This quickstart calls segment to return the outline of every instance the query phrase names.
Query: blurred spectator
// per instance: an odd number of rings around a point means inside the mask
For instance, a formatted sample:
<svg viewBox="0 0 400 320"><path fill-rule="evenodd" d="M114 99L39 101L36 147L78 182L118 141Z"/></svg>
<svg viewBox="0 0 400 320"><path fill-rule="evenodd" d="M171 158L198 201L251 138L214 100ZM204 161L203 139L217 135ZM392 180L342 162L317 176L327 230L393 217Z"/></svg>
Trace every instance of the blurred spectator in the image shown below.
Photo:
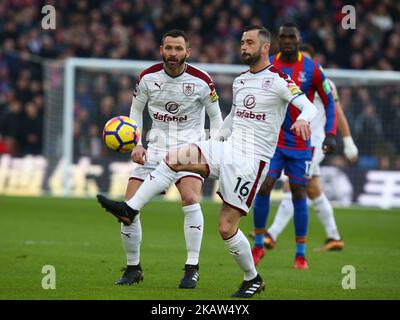
<svg viewBox="0 0 400 320"><path fill-rule="evenodd" d="M32 101L26 105L25 109L25 113L20 124L22 133L21 142L21 155L31 154L36 155L41 153L42 149L42 129L43 125L40 116L38 108Z"/></svg>
<svg viewBox="0 0 400 320"><path fill-rule="evenodd" d="M383 149L385 145L384 136L381 122L379 118L376 113L376 107L370 103L365 106L361 114L359 114L355 120L354 131L355 141L359 148L361 154L370 155L375 155Z"/></svg>
<svg viewBox="0 0 400 320"><path fill-rule="evenodd" d="M21 126L23 119L23 115L22 102L15 100L10 103L6 112L0 124L0 133L3 137L8 150L9 150L10 154L17 156L19 147L22 141L22 133Z"/></svg>
<svg viewBox="0 0 400 320"><path fill-rule="evenodd" d="M89 92L86 84L82 82L78 84L78 85L75 92L75 98L76 104L78 104L81 108L85 109L88 114L93 115L95 111L95 107L93 103L93 95Z"/></svg>
<svg viewBox="0 0 400 320"><path fill-rule="evenodd" d="M400 154L400 141L399 136L393 133L398 132L399 128L400 120L400 95L396 94L391 97L389 106L382 119L384 122L384 126L383 126L387 139L390 140L396 149L397 153Z"/></svg>
<svg viewBox="0 0 400 320"><path fill-rule="evenodd" d="M115 101L113 97L108 95L103 98L102 99L100 103L100 107L96 120L96 124L102 129L105 123L113 117L118 115L116 110L115 109Z"/></svg>

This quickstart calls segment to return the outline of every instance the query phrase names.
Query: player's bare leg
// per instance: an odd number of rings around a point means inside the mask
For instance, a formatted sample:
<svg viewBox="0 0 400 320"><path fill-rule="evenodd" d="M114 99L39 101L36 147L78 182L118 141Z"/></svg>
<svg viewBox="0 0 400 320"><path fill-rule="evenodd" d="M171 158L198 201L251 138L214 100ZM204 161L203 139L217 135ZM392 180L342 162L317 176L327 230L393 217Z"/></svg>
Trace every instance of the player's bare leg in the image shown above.
<svg viewBox="0 0 400 320"><path fill-rule="evenodd" d="M219 222L219 231L222 238L227 246L230 253L244 273L244 279L238 291L231 295L231 297L246 298L251 298L256 293L258 293L265 289L265 284L260 276L256 271L252 256L250 243L239 228L239 223L242 215L240 211L231 207L225 203L223 203L220 213Z"/></svg>
<svg viewBox="0 0 400 320"><path fill-rule="evenodd" d="M255 242L252 251L253 258L256 265L260 262L263 257L265 253L265 240L267 240L267 246L274 246L274 243L269 235L266 231L266 227L270 208L270 194L272 190L275 183L276 179L268 175L261 185L259 190L255 198L254 203L253 215L254 223Z"/></svg>
<svg viewBox="0 0 400 320"><path fill-rule="evenodd" d="M332 206L326 196L322 191L319 176L313 176L308 185L307 190L307 194L313 205L315 210L316 214L324 228L327 235L327 239L325 243L322 247L318 248L317 251L322 251L342 250L344 246L344 243L339 234L336 223Z"/></svg>
<svg viewBox="0 0 400 320"><path fill-rule="evenodd" d="M198 145L191 144L176 150L169 151L166 157L166 162L169 167L175 172L182 171L187 171L199 174L204 177L207 177L209 173L209 170L207 162L197 146Z"/></svg>
<svg viewBox="0 0 400 320"><path fill-rule="evenodd" d="M179 180L176 184L181 196L184 215L184 227L183 225L187 252L187 258L184 269L185 273L179 285L179 288L189 289L195 287L199 278L199 258L204 226L204 221L203 216L199 202L202 188L202 182L199 178L187 176Z"/></svg>
<svg viewBox="0 0 400 320"><path fill-rule="evenodd" d="M142 230L139 215L136 215L131 224L127 225L121 223L121 238L127 259L127 265L121 278L116 281L115 284L120 285L130 285L137 282L138 283L143 280L144 274L141 268L140 263L140 246L142 238ZM128 182L125 197L126 200L132 197L138 189L143 181L132 178L130 178Z"/></svg>
<svg viewBox="0 0 400 320"><path fill-rule="evenodd" d="M294 267L297 269L308 269L308 264L305 258L306 245L308 224L308 210L307 201L306 186L296 183L290 182L290 186L292 194L292 201L294 209L294 220L295 232L296 250L295 263Z"/></svg>

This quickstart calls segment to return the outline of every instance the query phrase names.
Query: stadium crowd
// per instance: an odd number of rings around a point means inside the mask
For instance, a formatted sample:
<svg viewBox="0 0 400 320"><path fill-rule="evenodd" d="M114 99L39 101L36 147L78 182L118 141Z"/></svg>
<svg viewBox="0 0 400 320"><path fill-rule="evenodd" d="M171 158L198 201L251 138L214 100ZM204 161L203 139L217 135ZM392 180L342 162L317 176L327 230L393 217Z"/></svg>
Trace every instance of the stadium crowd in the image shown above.
<svg viewBox="0 0 400 320"><path fill-rule="evenodd" d="M42 64L45 59L65 59L72 56L120 59L159 60L158 48L163 32L169 29L178 28L186 31L190 37L192 49L191 62L235 64L241 64L239 52L239 38L245 25L254 24L264 25L274 33L284 21L294 21L300 28L303 41L313 45L318 53L317 59L324 67L355 69L400 70L400 2L393 0L374 1L364 0L354 4L356 15L356 29L345 30L342 26L342 7L349 2L340 1L306 0L263 1L259 0L168 0L128 0L76 1L3 0L0 4L0 153L9 153L16 156L41 153L43 142L43 118L46 111ZM340 97L351 126L355 140L365 161L359 165L388 168L394 166L400 168L400 138L395 127L400 121L400 104L399 85L395 86L384 86L371 88L339 86ZM74 134L81 139L75 144L77 154L89 153L93 156L100 155L101 145L98 141L100 129L109 118L117 114L128 114L135 81L133 76L116 76L99 74L92 81L78 80L76 84ZM47 4L53 5L56 9L56 30L43 30L41 26L41 7ZM230 84L216 84L224 114L230 110Z"/></svg>

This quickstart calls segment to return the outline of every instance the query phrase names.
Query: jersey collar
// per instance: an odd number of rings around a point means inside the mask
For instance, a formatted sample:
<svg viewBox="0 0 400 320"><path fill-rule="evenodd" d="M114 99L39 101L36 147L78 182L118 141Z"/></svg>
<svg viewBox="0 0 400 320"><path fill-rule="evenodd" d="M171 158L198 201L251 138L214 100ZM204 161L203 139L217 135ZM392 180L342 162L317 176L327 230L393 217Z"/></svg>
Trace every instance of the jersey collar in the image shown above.
<svg viewBox="0 0 400 320"><path fill-rule="evenodd" d="M302 59L302 56L301 52L298 52L297 62L298 61L299 63ZM281 52L279 52L278 54L277 52L276 59L276 60L280 60L281 54Z"/></svg>
<svg viewBox="0 0 400 320"><path fill-rule="evenodd" d="M269 69L272 65L273 64L270 64L264 68L260 70L255 72L251 72L250 70L248 71L252 74L257 74L261 72Z"/></svg>
<svg viewBox="0 0 400 320"><path fill-rule="evenodd" d="M179 77L186 72L187 67L187 63L185 63L185 67L183 71L179 74L175 76L170 75L166 70L164 67L163 65L163 68L164 72L170 77L172 78L176 78Z"/></svg>

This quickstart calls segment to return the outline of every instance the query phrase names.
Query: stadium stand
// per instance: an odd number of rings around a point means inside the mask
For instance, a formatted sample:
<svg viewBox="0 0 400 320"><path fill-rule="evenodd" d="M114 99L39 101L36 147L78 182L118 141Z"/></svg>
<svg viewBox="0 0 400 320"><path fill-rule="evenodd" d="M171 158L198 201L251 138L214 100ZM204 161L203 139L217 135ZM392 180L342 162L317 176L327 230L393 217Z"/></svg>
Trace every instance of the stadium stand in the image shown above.
<svg viewBox="0 0 400 320"><path fill-rule="evenodd" d="M158 47L162 33L170 28L180 28L186 30L190 37L193 48L190 62L235 64L240 62L238 39L244 26L250 24L262 24L273 32L285 21L290 20L298 24L302 32L303 41L312 44L318 53L317 58L324 67L335 68L390 70L400 70L400 6L396 0L377 1L365 0L354 4L357 14L357 29L344 32L340 25L343 15L340 8L349 3L340 0L330 1L319 0L313 1L299 0L271 1L251 0L241 1L207 0L133 1L116 0L88 1L50 1L28 0L22 1L6 0L0 2L0 152L18 156L42 153L42 134L44 107L44 86L41 62L45 59L65 59L69 57L88 57L122 59L159 60ZM340 97L362 156L358 165L370 168L400 169L400 140L393 135L400 120L400 96L391 94L391 86L383 86L372 96L365 88L339 88ZM83 82L77 84L75 104L75 135L80 136L81 130L87 130L89 139L75 144L76 154L83 155L88 152L94 157L100 153L101 144L96 143L102 123L115 114L128 114L135 77L116 77L100 75L90 84ZM57 26L55 30L42 30L40 23L42 15L39 9L47 3L55 6L57 13ZM217 88L221 99L221 106L226 114L230 108L228 87ZM381 155L396 155L385 157Z"/></svg>

